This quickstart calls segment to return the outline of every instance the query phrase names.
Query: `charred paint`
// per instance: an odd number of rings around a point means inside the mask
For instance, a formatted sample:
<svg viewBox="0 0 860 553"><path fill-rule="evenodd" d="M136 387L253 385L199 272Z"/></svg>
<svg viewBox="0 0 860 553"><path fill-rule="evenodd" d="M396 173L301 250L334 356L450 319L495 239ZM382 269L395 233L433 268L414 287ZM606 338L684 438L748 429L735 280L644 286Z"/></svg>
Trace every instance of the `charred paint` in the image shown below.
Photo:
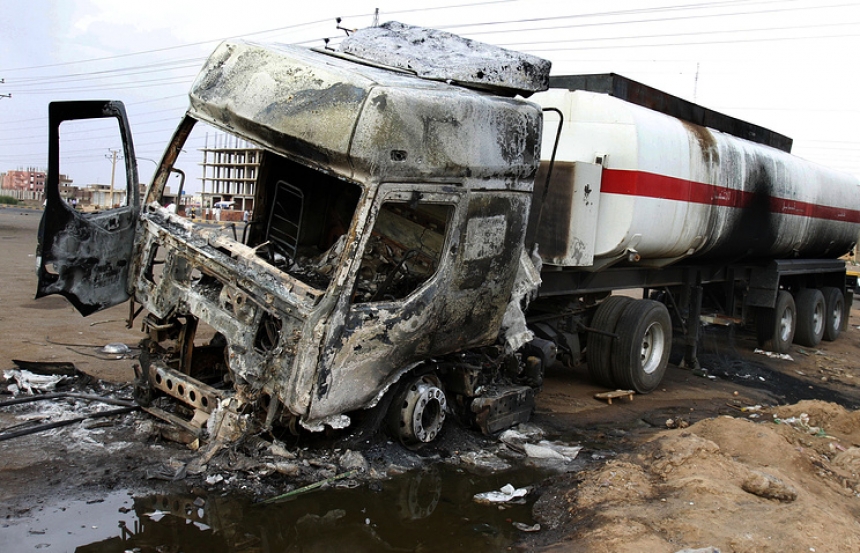
<svg viewBox="0 0 860 553"><path fill-rule="evenodd" d="M414 73L426 79L457 83L478 88L485 88L510 95L519 94L527 96L534 92L547 89L551 62L534 56L501 48L465 38L443 31L412 26L396 22L386 22L379 26L359 30L341 42L339 51L367 60Z"/></svg>
<svg viewBox="0 0 860 553"><path fill-rule="evenodd" d="M549 183L550 195L546 197L551 201L542 201L548 167L548 163L542 163L535 179L538 192L532 208L533 215L540 218L535 220L534 241L538 242L541 255L544 259L562 258L566 255L568 248L568 236L569 222L574 209L574 188L563 183L572 182L574 173L574 164L570 162L556 162L553 166L553 172Z"/></svg>

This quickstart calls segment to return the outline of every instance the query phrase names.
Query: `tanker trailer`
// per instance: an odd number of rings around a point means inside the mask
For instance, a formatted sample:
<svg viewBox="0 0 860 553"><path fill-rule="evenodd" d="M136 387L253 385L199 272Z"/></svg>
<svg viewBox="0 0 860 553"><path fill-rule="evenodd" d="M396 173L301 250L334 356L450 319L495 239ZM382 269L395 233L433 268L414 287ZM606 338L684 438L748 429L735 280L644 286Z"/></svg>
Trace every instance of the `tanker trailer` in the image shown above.
<svg viewBox="0 0 860 553"><path fill-rule="evenodd" d="M821 339L834 340L845 327L853 295L846 287L845 264L837 258L853 249L860 229L860 183L858 179L790 155L790 139L751 124L703 108L611 73L610 75L553 77L550 89L531 98L544 107L543 171L537 178L527 246L537 251L543 264L540 297L530 308L529 323L539 337L553 341L571 365L587 359L590 374L601 384L650 391L660 383L671 347L673 326L686 343L683 365L697 367L696 344L700 321L752 325L761 346L784 354L792 343L815 347ZM610 291L643 287L647 300L609 295Z"/></svg>

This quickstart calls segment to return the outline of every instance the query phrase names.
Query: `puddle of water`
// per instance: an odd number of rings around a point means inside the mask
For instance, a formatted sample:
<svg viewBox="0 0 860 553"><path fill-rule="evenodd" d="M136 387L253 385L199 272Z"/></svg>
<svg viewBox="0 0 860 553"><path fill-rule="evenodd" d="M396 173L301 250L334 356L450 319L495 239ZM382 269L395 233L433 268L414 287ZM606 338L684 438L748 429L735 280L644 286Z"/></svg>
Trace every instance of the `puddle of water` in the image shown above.
<svg viewBox="0 0 860 553"><path fill-rule="evenodd" d="M115 491L103 496L87 500L73 500L54 505L37 505L21 518L4 520L0 525L0 551L6 552L29 551L43 551L47 553L66 552L75 552L78 545L100 542L119 535L118 524L133 525L136 515L132 508L135 501L126 491ZM131 510L124 515L121 510Z"/></svg>
<svg viewBox="0 0 860 553"><path fill-rule="evenodd" d="M137 550L146 553L160 550L181 551L186 553L316 551L469 551L475 553L503 550L522 534L512 523L534 524L530 509L536 497L531 493L522 505L481 505L473 501L474 494L499 489L506 484L523 487L539 483L547 474L542 470L527 468L478 476L443 464L386 481L363 484L359 487L323 489L285 502L266 505L253 504L246 498L213 494L205 498L190 494L128 496L128 492L111 492L98 503L73 501L32 511L25 517L0 525L0 551L30 551L92 553L120 553Z"/></svg>

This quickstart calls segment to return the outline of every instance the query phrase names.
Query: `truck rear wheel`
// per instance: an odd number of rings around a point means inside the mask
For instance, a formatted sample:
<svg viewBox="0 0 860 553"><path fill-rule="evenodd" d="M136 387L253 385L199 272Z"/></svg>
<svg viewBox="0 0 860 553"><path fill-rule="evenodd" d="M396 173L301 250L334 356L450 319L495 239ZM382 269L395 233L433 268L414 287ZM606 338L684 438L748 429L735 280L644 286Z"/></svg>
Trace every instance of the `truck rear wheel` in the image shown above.
<svg viewBox="0 0 860 553"><path fill-rule="evenodd" d="M817 289L808 288L799 291L795 298L797 313L797 321L794 342L807 347L815 347L820 343L825 331L827 313L824 295Z"/></svg>
<svg viewBox="0 0 860 553"><path fill-rule="evenodd" d="M593 332L588 334L586 346L587 350L587 364L589 373L593 380L602 386L612 388L616 387L611 370L611 355L614 338ZM595 329L604 332L614 333L619 319L625 308L635 300L625 296L611 296L598 307L590 325Z"/></svg>
<svg viewBox="0 0 860 553"><path fill-rule="evenodd" d="M835 287L825 287L820 289L824 297L826 311L823 338L826 341L835 341L841 333L844 313L844 296L841 290Z"/></svg>
<svg viewBox="0 0 860 553"><path fill-rule="evenodd" d="M790 293L784 290L779 290L774 308L761 308L756 311L756 329L759 347L778 353L787 353L794 338L797 311L794 300Z"/></svg>
<svg viewBox="0 0 860 553"><path fill-rule="evenodd" d="M647 393L653 391L660 383L665 373L671 348L672 336L671 318L665 304L651 300L637 300L627 305L620 317L616 326L615 331L618 337L612 349L612 376L617 385L634 390L639 393Z"/></svg>

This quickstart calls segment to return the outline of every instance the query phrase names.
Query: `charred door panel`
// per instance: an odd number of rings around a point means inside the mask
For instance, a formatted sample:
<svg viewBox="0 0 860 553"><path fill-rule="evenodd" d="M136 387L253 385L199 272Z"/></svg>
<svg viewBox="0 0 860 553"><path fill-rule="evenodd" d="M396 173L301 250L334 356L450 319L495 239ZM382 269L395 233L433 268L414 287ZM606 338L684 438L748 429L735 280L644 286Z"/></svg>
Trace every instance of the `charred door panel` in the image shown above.
<svg viewBox="0 0 860 553"><path fill-rule="evenodd" d="M530 203L530 193L488 192L473 192L470 198L465 223L460 229L462 246L460 250L447 299L447 320L435 337L438 342L447 344L451 351L486 345L496 340L517 273Z"/></svg>
<svg viewBox="0 0 860 553"><path fill-rule="evenodd" d="M353 269L354 283L352 295L341 303L334 318L344 322L332 326L319 369L310 418L317 418L365 407L402 368L433 353L439 348L434 342L435 331L444 321L445 304L454 254L458 247L458 235L454 230L458 216L459 193L419 192L410 186L410 191L390 191L381 193L368 234L362 245L362 256Z"/></svg>
<svg viewBox="0 0 860 553"><path fill-rule="evenodd" d="M128 120L122 103L106 101L77 101L73 102L52 102L49 107L49 157L46 187L46 206L40 226L37 253L38 284L36 298L56 293L65 296L83 316L120 303L129 298L129 277L136 225L140 210L137 170ZM118 122L126 168L125 172L127 205L99 213L85 214L77 211L62 200L60 193L60 125L65 121L114 117Z"/></svg>

